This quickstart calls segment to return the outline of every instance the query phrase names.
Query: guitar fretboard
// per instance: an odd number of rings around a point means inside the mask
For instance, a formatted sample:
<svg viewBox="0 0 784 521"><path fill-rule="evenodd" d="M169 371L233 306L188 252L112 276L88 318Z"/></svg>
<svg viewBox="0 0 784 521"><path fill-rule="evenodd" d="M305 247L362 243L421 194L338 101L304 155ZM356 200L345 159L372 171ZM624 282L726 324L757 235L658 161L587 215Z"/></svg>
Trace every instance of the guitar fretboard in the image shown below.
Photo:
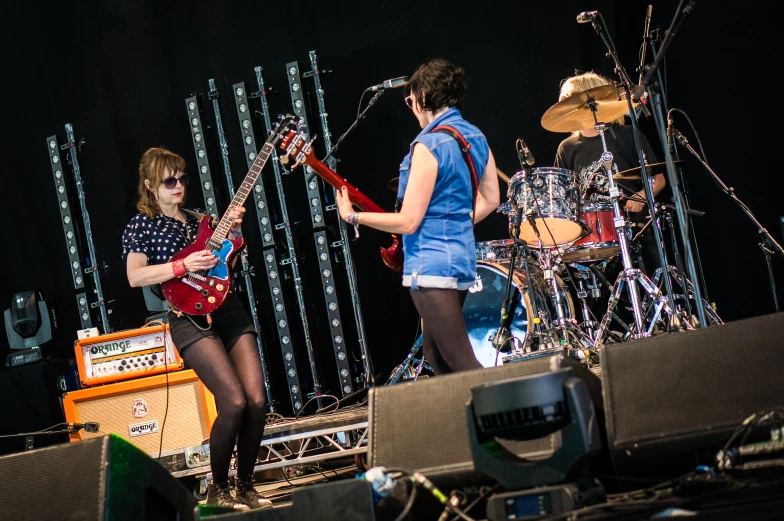
<svg viewBox="0 0 784 521"><path fill-rule="evenodd" d="M277 133L273 133L264 145L258 154L244 180L239 186L235 195L208 242L207 246L212 249L218 249L223 241L226 237L233 223L233 219L228 215L231 210L242 207L257 181L262 170L274 149L274 144L278 139Z"/></svg>

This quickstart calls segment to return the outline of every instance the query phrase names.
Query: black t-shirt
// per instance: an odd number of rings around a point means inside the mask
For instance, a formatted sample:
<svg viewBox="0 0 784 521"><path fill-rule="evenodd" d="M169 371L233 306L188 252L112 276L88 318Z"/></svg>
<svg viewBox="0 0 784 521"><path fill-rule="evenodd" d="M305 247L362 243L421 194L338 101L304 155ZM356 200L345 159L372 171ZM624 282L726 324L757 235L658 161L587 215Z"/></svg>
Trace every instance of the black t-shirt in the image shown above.
<svg viewBox="0 0 784 521"><path fill-rule="evenodd" d="M600 158L603 152L601 136L591 137L585 137L581 134L573 135L562 141L558 148L555 160L555 167L568 169L575 173L581 186L581 193L586 193L586 202L609 203L609 195L607 191L607 178L602 174L596 173L601 165ZM634 145L633 130L631 126L614 125L604 132L608 150L613 154L613 161L619 172L640 166L638 158ZM638 180L616 181L622 187L621 195L630 195L642 190L642 181ZM650 164L658 162L656 156L644 135L638 132L646 162ZM600 190L586 190L586 186L589 181L591 186Z"/></svg>

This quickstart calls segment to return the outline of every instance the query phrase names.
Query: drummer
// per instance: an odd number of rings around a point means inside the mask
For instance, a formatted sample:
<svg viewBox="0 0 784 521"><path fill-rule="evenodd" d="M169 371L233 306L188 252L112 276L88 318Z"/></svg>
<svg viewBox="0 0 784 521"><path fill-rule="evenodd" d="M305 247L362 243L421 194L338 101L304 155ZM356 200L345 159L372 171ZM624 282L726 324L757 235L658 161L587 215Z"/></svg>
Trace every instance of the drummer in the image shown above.
<svg viewBox="0 0 784 521"><path fill-rule="evenodd" d="M573 133L559 144L555 160L555 166L575 172L583 197L582 204L610 204L609 190L606 176L600 173L601 162L600 157L603 152L601 138L596 128L588 128ZM639 166L639 159L634 144L634 129L624 124L624 116L614 121L605 133L607 148L613 155L613 161L620 172ZM648 220L648 213L645 202L646 198L641 179L615 181L626 196L625 208L629 213L630 220L641 227ZM561 85L559 101L579 92L604 85L612 85L611 81L593 72L588 72L566 78ZM655 239L649 227L641 238L643 252L643 271L650 275L659 264L656 252ZM657 158L645 136L638 132L646 163L657 163ZM653 177L653 191L656 196L667 185L663 173Z"/></svg>

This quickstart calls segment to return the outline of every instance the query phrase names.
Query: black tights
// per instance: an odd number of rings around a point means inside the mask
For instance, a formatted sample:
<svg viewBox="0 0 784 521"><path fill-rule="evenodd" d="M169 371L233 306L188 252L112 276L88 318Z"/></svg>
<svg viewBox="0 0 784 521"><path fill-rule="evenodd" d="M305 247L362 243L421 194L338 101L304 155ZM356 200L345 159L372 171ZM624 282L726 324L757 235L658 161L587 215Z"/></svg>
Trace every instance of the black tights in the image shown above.
<svg viewBox="0 0 784 521"><path fill-rule="evenodd" d="M188 346L181 354L187 365L194 370L202 382L215 397L219 412L213 424L210 435L211 468L215 484L227 485L230 460L235 443L237 447L237 470L239 479L251 479L263 434L266 416L266 402L261 365L256 341L252 334L242 334L227 353L221 341L214 338L204 338Z"/></svg>
<svg viewBox="0 0 784 521"><path fill-rule="evenodd" d="M480 368L483 366L476 359L469 340L462 310L468 292L454 289L422 288L410 291L413 302L423 320L423 348L425 357L437 375Z"/></svg>

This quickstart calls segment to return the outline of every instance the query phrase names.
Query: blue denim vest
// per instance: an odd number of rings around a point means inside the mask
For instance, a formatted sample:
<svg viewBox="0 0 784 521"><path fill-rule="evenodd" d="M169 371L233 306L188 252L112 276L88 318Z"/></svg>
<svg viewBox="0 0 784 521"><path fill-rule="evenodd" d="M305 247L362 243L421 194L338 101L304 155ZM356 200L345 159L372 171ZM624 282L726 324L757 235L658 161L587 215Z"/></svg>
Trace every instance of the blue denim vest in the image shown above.
<svg viewBox="0 0 784 521"><path fill-rule="evenodd" d="M485 137L480 130L463 119L459 110L451 107L421 131L411 144L409 152L401 164L398 197L402 200L408 183L412 154L416 143L422 143L437 158L438 172L435 186L428 208L418 229L412 234L402 236L405 259L403 274L403 285L415 289L420 287L456 289L468 289L474 285L476 274L475 245L472 220L470 214L473 209L473 196L470 175L457 141L445 133L429 133L435 126L448 125L456 129L471 145L470 152L480 180L484 173L489 157L489 146Z"/></svg>

